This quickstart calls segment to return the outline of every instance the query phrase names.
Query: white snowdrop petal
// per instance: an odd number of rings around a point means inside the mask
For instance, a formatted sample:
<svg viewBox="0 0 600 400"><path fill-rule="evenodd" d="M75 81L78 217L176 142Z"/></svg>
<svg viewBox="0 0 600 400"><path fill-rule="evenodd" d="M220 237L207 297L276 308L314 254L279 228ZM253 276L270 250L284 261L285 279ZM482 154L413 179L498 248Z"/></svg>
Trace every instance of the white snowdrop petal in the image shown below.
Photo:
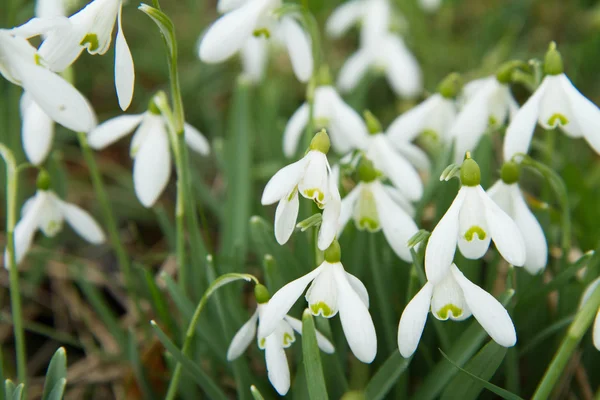
<svg viewBox="0 0 600 400"><path fill-rule="evenodd" d="M314 62L312 52L312 46L310 37L293 17L283 17L280 22L280 26L282 30L284 39L294 72L299 81L307 83L313 74Z"/></svg>
<svg viewBox="0 0 600 400"><path fill-rule="evenodd" d="M222 14L235 9L243 5L247 0L218 0L217 5L217 11Z"/></svg>
<svg viewBox="0 0 600 400"><path fill-rule="evenodd" d="M410 51L406 47L403 41L399 36L389 35L385 43L386 71L386 75L390 85L397 95L407 98L412 98L417 96L423 90L423 81L421 69L416 59Z"/></svg>
<svg viewBox="0 0 600 400"><path fill-rule="evenodd" d="M363 14L365 2L362 0L352 0L342 4L335 9L326 22L326 32L330 37L337 38L341 36L351 28L355 24L359 21Z"/></svg>
<svg viewBox="0 0 600 400"><path fill-rule="evenodd" d="M197 129L193 126L185 122L184 127L185 143L194 151L202 155L208 155L210 152L210 146L205 136Z"/></svg>
<svg viewBox="0 0 600 400"><path fill-rule="evenodd" d="M478 259L484 256L488 249L491 239L491 232L487 224L484 204L480 197L479 188L466 186L462 189L466 194L459 216L459 225L458 246L461 253L468 259Z"/></svg>
<svg viewBox="0 0 600 400"><path fill-rule="evenodd" d="M341 209L341 202L340 195L338 190L337 183L330 174L329 179L329 191L331 198L328 200L326 205L322 214L322 220L318 235L317 242L318 248L324 251L331 245L337 233Z"/></svg>
<svg viewBox="0 0 600 400"><path fill-rule="evenodd" d="M427 278L434 285L440 281L448 271L455 254L459 229L459 213L465 198L466 192L461 189L451 205L432 232L426 248L424 261Z"/></svg>
<svg viewBox="0 0 600 400"><path fill-rule="evenodd" d="M128 45L123 32L121 19L122 9L122 4L120 4L117 21L118 21L118 28L115 46L115 85L120 108L124 111L128 108L132 100L134 91L135 73L133 59Z"/></svg>
<svg viewBox="0 0 600 400"><path fill-rule="evenodd" d="M427 155L423 150L417 146L411 143L408 142L404 143L395 143L395 149L413 165L419 170L426 172L430 170L431 164Z"/></svg>
<svg viewBox="0 0 600 400"><path fill-rule="evenodd" d="M355 88L366 73L372 61L372 58L367 49L360 49L349 57L344 64L341 69L338 76L337 85L340 90L345 93L351 91Z"/></svg>
<svg viewBox="0 0 600 400"><path fill-rule="evenodd" d="M333 345L327 337L317 330L316 331L317 343L320 349L327 354L331 354L335 352L335 349ZM286 315L284 319L297 333L302 334L302 322L299 320L288 315Z"/></svg>
<svg viewBox="0 0 600 400"><path fill-rule="evenodd" d="M105 240L105 236L103 230L95 220L88 212L73 204L61 201L61 209L67 222L73 229L78 234L87 241L93 244L102 244Z"/></svg>
<svg viewBox="0 0 600 400"><path fill-rule="evenodd" d="M39 224L40 214L43 210L44 204L44 197L36 195L27 201L27 211L15 226L14 235L14 241L16 264L18 265L22 260L31 246L33 238ZM5 250L4 265L7 269L9 265L8 258L8 254Z"/></svg>
<svg viewBox="0 0 600 400"><path fill-rule="evenodd" d="M246 42L241 49L241 57L242 65L245 77L249 79L252 83L256 84L262 81L264 77L266 69L268 57L268 42L266 38L251 36Z"/></svg>
<svg viewBox="0 0 600 400"><path fill-rule="evenodd" d="M66 7L63 0L37 0L35 6L35 16L45 19L53 17L58 17L66 15Z"/></svg>
<svg viewBox="0 0 600 400"><path fill-rule="evenodd" d="M10 34L22 37L26 39L29 39L36 36L43 35L55 29L67 26L71 22L63 15L48 15L43 17L36 13L37 18L33 18L25 23L10 30ZM43 10L44 13L48 12L54 14L53 10ZM40 0L35 5L42 3Z"/></svg>
<svg viewBox="0 0 600 400"><path fill-rule="evenodd" d="M85 35L81 28L68 19L65 23L51 30L40 46L38 52L41 57L50 70L57 72L62 72L74 63L85 49L80 43Z"/></svg>
<svg viewBox="0 0 600 400"><path fill-rule="evenodd" d="M480 185L477 189L483 202L488 227L491 237L500 253L506 261L515 266L523 266L526 258L525 244L521 233L518 227L512 219L487 195Z"/></svg>
<svg viewBox="0 0 600 400"><path fill-rule="evenodd" d="M137 196L141 203L146 207L152 207L165 188L171 175L171 162L170 149L167 134L161 126L157 126L153 130L149 132L144 141L135 155L133 172L134 188Z"/></svg>
<svg viewBox="0 0 600 400"><path fill-rule="evenodd" d="M308 122L309 116L309 105L305 103L299 107L288 121L284 130L283 139L283 151L285 156L289 158L293 157L296 152L300 138Z"/></svg>
<svg viewBox="0 0 600 400"><path fill-rule="evenodd" d="M336 133L335 136L340 138L340 140L332 140L332 144L337 151L343 154L353 149L364 149L368 141L368 130L363 120L360 116L353 108L346 104L340 96L336 92L331 105L333 113L331 124L331 131Z"/></svg>
<svg viewBox="0 0 600 400"><path fill-rule="evenodd" d="M293 305L302 294L310 282L317 277L323 268L323 264L311 272L285 285L275 293L264 308L259 323L259 328L258 333L259 337L265 337L269 335L276 329L277 325L285 316Z"/></svg>
<svg viewBox="0 0 600 400"><path fill-rule="evenodd" d="M346 276L350 285L354 291L358 294L360 298L363 302L368 309L370 306L369 299L369 295L367 290L365 286L360 279L350 273L346 272Z"/></svg>
<svg viewBox="0 0 600 400"><path fill-rule="evenodd" d="M600 154L600 109L577 90L566 76L563 73L561 80L563 91L566 96L575 119L574 121L581 130L585 139L596 152Z"/></svg>
<svg viewBox="0 0 600 400"><path fill-rule="evenodd" d="M261 205L270 205L289 195L298 184L304 173L307 161L306 157L279 170L269 181L265 187L261 200Z"/></svg>
<svg viewBox="0 0 600 400"><path fill-rule="evenodd" d="M117 141L132 132L142 121L145 114L139 114L135 115L122 115L108 120L99 125L88 134L88 143L93 149L100 150Z"/></svg>
<svg viewBox="0 0 600 400"><path fill-rule="evenodd" d="M410 201L406 199L405 195L398 189L392 186L388 185L383 185L383 188L389 197L397 204L408 214L413 218L415 214L415 209L413 205Z"/></svg>
<svg viewBox="0 0 600 400"><path fill-rule="evenodd" d="M404 310L399 321L398 334L398 345L401 355L405 358L411 357L417 349L426 321L430 306L433 289L433 285L428 281L423 287L408 304Z"/></svg>
<svg viewBox="0 0 600 400"><path fill-rule="evenodd" d="M360 33L360 42L361 46L369 46L376 45L377 42L386 36L390 28L390 17L393 13L390 7L389 0L367 0L365 7L365 12L362 21Z"/></svg>
<svg viewBox="0 0 600 400"><path fill-rule="evenodd" d="M250 344L256 335L258 316L258 310L256 310L251 317L236 333L227 351L227 360L230 361L234 360L240 356L247 348Z"/></svg>
<svg viewBox="0 0 600 400"><path fill-rule="evenodd" d="M334 271L339 298L338 303L340 318L343 330L350 348L353 353L361 362L370 363L374 360L377 350L377 339L374 325L368 310L358 294L354 291L348 280L341 263Z"/></svg>
<svg viewBox="0 0 600 400"><path fill-rule="evenodd" d="M340 214L338 222L338 236L340 236L348 222L354 213L354 209L362 187L362 183L358 183L341 201L341 207Z"/></svg>
<svg viewBox="0 0 600 400"><path fill-rule="evenodd" d="M23 147L29 161L35 165L39 165L45 161L51 149L54 135L54 122L33 100L27 101L29 96L25 91L21 100L22 125L22 135ZM29 103L23 107L24 102Z"/></svg>
<svg viewBox="0 0 600 400"><path fill-rule="evenodd" d="M593 343L596 348L600 351L600 307L596 315L593 326L592 331Z"/></svg>
<svg viewBox="0 0 600 400"><path fill-rule="evenodd" d="M279 202L276 210L274 222L274 231L277 242L282 245L287 243L295 228L299 209L299 202L297 190L295 190L291 197L283 197Z"/></svg>
<svg viewBox="0 0 600 400"><path fill-rule="evenodd" d="M413 141L423 130L427 120L434 117L433 112L443 100L442 96L438 92L420 104L397 117L390 125L387 130L386 134L394 145L401 144Z"/></svg>
<svg viewBox="0 0 600 400"><path fill-rule="evenodd" d="M514 220L520 231L525 244L526 256L524 267L529 273L536 274L546 267L547 262L548 252L548 245L542 228L533 213L529 209L517 184L513 184L510 189L514 210Z"/></svg>
<svg viewBox="0 0 600 400"><path fill-rule="evenodd" d="M283 396L289 391L290 385L290 373L286 355L284 349L279 342L277 335L273 334L267 337L266 336L265 351L265 356L268 375L269 380L278 393Z"/></svg>
<svg viewBox="0 0 600 400"><path fill-rule="evenodd" d="M474 316L494 341L505 347L511 347L515 345L517 339L515 329L512 321L506 309L490 294L478 286L469 281L454 264L451 269L453 275L463 291L465 299Z"/></svg>

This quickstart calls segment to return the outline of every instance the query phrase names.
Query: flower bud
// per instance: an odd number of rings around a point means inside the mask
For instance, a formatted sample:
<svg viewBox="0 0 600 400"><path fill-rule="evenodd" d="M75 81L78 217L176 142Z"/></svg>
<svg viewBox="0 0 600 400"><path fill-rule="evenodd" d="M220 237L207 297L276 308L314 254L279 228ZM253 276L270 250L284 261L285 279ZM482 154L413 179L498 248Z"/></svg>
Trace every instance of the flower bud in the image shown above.
<svg viewBox="0 0 600 400"><path fill-rule="evenodd" d="M270 294L268 290L265 286L261 284L257 284L254 289L254 292L256 300L258 304L262 304L267 303L270 299L271 298Z"/></svg>
<svg viewBox="0 0 600 400"><path fill-rule="evenodd" d="M520 166L513 161L508 161L502 165L501 172L501 178L504 183L508 184L512 184L518 182L520 175Z"/></svg>
<svg viewBox="0 0 600 400"><path fill-rule="evenodd" d="M323 129L315 135L310 143L309 150L314 150L319 151L325 154L327 154L330 148L330 140L327 133L325 129Z"/></svg>
<svg viewBox="0 0 600 400"><path fill-rule="evenodd" d="M363 115L366 122L367 127L370 134L374 135L382 132L382 128L381 124L377 118L368 110L366 110Z"/></svg>
<svg viewBox="0 0 600 400"><path fill-rule="evenodd" d="M377 179L379 175L379 173L372 163L372 161L363 156L360 161L357 168L358 177L360 181L365 182L371 182Z"/></svg>
<svg viewBox="0 0 600 400"><path fill-rule="evenodd" d="M46 170L42 169L39 173L37 178L36 185L37 189L45 191L49 189L51 185L51 180L50 176Z"/></svg>
<svg viewBox="0 0 600 400"><path fill-rule="evenodd" d="M553 40L550 44L546 53L544 61L544 70L545 74L550 75L558 75L562 74L564 70L562 57L560 53L556 48L556 44Z"/></svg>
<svg viewBox="0 0 600 400"><path fill-rule="evenodd" d="M444 80L439 84L438 88L438 92L444 97L448 99L455 98L461 90L463 86L463 81L461 76L457 73L453 72L444 78Z"/></svg>
<svg viewBox="0 0 600 400"><path fill-rule="evenodd" d="M324 254L324 258L326 262L331 263L336 263L340 262L341 258L341 248L337 239L334 239L330 246L325 250Z"/></svg>
<svg viewBox="0 0 600 400"><path fill-rule="evenodd" d="M472 187L480 185L481 176L480 169L478 165L471 157L468 151L465 160L464 160L460 170L460 180L463 185Z"/></svg>

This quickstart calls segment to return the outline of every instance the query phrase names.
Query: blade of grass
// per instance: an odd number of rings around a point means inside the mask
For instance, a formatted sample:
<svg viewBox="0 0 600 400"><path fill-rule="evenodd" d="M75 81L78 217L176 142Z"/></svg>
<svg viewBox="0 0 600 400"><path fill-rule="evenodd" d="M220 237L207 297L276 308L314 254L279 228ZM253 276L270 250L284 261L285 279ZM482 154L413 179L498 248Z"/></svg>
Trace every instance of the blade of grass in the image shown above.
<svg viewBox="0 0 600 400"><path fill-rule="evenodd" d="M309 397L312 400L327 400L328 398L323 369L320 356L320 352L317 341L316 334L316 330L313 316L308 309L303 312L302 321L302 343L304 367L308 389Z"/></svg>
<svg viewBox="0 0 600 400"><path fill-rule="evenodd" d="M56 351L51 359L46 373L43 390L42 399L46 400L55 389L55 388L60 382L64 380L62 389L64 392L64 384L66 384L67 368L66 350L62 347Z"/></svg>
<svg viewBox="0 0 600 400"><path fill-rule="evenodd" d="M380 400L385 398L388 393L397 382L400 377L406 370L410 363L412 358L407 359L402 357L399 351L395 350L377 371L370 380L365 389L365 398L372 400Z"/></svg>
<svg viewBox="0 0 600 400"><path fill-rule="evenodd" d="M131 365L136 379L139 387L143 395L144 399L148 399L151 400L155 398L151 387L149 383L145 372L143 367L141 363L140 356L137 347L137 342L136 337L134 332L130 329L128 333L128 355L129 361Z"/></svg>

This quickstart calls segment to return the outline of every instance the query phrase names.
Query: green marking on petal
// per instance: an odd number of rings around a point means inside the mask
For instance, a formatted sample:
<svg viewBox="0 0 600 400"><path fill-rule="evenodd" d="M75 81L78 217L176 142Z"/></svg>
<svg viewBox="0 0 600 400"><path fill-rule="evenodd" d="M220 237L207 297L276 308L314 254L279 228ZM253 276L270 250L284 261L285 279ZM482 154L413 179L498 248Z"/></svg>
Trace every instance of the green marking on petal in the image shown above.
<svg viewBox="0 0 600 400"><path fill-rule="evenodd" d="M431 129L425 129L420 133L420 137L425 140L439 141L440 140L440 136L439 135L435 130Z"/></svg>
<svg viewBox="0 0 600 400"><path fill-rule="evenodd" d="M380 228L379 222L370 218L366 217L364 217L358 221L358 228L361 230L366 230L370 232L375 232L379 230Z"/></svg>
<svg viewBox="0 0 600 400"><path fill-rule="evenodd" d="M264 36L267 40L268 39L272 36L271 35L270 31L266 28L262 28L254 30L253 35L253 36L258 37Z"/></svg>
<svg viewBox="0 0 600 400"><path fill-rule="evenodd" d="M293 336L286 332L283 336L283 344L284 346L288 346L295 341L295 338Z"/></svg>
<svg viewBox="0 0 600 400"><path fill-rule="evenodd" d="M92 52L96 51L99 47L99 43L97 34L92 33L88 33L83 39L80 44L81 45L87 47L88 51Z"/></svg>
<svg viewBox="0 0 600 400"><path fill-rule="evenodd" d="M467 241L472 241L474 237L474 235L477 235L478 239L483 241L486 237L486 232L480 227L475 225L470 227L467 231L464 236Z"/></svg>
<svg viewBox="0 0 600 400"><path fill-rule="evenodd" d="M458 318L459 317L463 314L463 310L455 305L451 304L447 304L436 312L437 316L441 319L445 320L449 318L449 314L451 314L454 318Z"/></svg>
<svg viewBox="0 0 600 400"><path fill-rule="evenodd" d="M324 206L323 202L325 198L324 194L321 190L317 188L312 188L314 189L307 189L303 192L304 196L310 199L313 199L314 201L320 209L323 209L325 205Z"/></svg>
<svg viewBox="0 0 600 400"><path fill-rule="evenodd" d="M290 192L290 193L287 198L287 201L290 202L296 194L298 189L297 186Z"/></svg>
<svg viewBox="0 0 600 400"><path fill-rule="evenodd" d="M498 124L498 120L492 115L490 115L488 119L488 125L491 126L496 126L494 125Z"/></svg>
<svg viewBox="0 0 600 400"><path fill-rule="evenodd" d="M34 61L36 65L41 66L42 66L41 60L43 59L41 57L37 52L34 56Z"/></svg>
<svg viewBox="0 0 600 400"><path fill-rule="evenodd" d="M370 232L376 232L381 228L380 226L379 217L373 193L367 189L362 189L357 201L354 216L355 224L359 230L366 230Z"/></svg>
<svg viewBox="0 0 600 400"><path fill-rule="evenodd" d="M330 120L327 118L323 117L321 118L317 118L313 121L315 122L315 126L320 127L325 127L329 126Z"/></svg>
<svg viewBox="0 0 600 400"><path fill-rule="evenodd" d="M321 301L322 302L314 303L316 304L311 304L310 307L312 314L316 316L321 315L324 317L328 318L332 316L333 314L333 310L328 305Z"/></svg>
<svg viewBox="0 0 600 400"><path fill-rule="evenodd" d="M259 346L260 348L264 348L265 347L266 339L267 338L262 338L261 340L260 338Z"/></svg>
<svg viewBox="0 0 600 400"><path fill-rule="evenodd" d="M549 126L554 127L558 125L563 126L567 125L569 121L564 115L559 113L555 113L549 118L547 122Z"/></svg>

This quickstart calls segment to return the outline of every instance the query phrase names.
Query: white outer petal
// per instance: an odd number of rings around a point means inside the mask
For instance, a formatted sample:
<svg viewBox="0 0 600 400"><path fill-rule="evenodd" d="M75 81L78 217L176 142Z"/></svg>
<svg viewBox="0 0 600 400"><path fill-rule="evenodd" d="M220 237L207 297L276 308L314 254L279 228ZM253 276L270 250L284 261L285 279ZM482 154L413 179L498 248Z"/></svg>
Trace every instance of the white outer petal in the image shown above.
<svg viewBox="0 0 600 400"><path fill-rule="evenodd" d="M340 236L348 222L351 218L354 212L354 209L363 184L360 182L341 200L341 208L340 215L338 223L338 237Z"/></svg>
<svg viewBox="0 0 600 400"><path fill-rule="evenodd" d="M327 35L333 38L337 38L341 36L360 20L365 10L365 0L351 0L340 5L331 14L326 23L326 31Z"/></svg>
<svg viewBox="0 0 600 400"><path fill-rule="evenodd" d="M398 345L401 355L405 358L411 357L417 349L427 318L432 298L433 286L429 281L423 287L407 305L403 312L399 322L398 333Z"/></svg>
<svg viewBox="0 0 600 400"><path fill-rule="evenodd" d="M217 11L222 14L228 12L237 8L241 6L247 2L247 0L218 0L217 5Z"/></svg>
<svg viewBox="0 0 600 400"><path fill-rule="evenodd" d="M442 96L438 92L420 104L406 112L402 114L393 121L387 129L386 134L392 143L399 143L410 142L416 138L423 130L428 119L434 117L433 113L443 100Z"/></svg>
<svg viewBox="0 0 600 400"><path fill-rule="evenodd" d="M566 96L576 120L575 121L582 131L584 138L596 152L600 154L600 109L592 102L580 93L572 84L564 74L561 79L561 83L563 87Z"/></svg>
<svg viewBox="0 0 600 400"><path fill-rule="evenodd" d="M327 249L335 238L338 228L341 209L341 201L337 183L331 173L329 173L329 191L331 198L328 200L326 205L322 214L322 221L317 240L318 248L323 251Z"/></svg>
<svg viewBox="0 0 600 400"><path fill-rule="evenodd" d="M14 234L14 241L16 264L18 265L22 260L31 246L33 238L39 224L40 214L43 210L45 197L37 194L26 202L29 203L27 213L19 220L15 227ZM9 265L8 258L8 252L5 251L4 265L7 270Z"/></svg>
<svg viewBox="0 0 600 400"><path fill-rule="evenodd" d="M117 21L118 27L115 46L115 86L120 107L124 112L130 106L133 96L134 91L135 73L133 59L128 45L123 32L121 19L122 9L122 3L120 3Z"/></svg>
<svg viewBox="0 0 600 400"><path fill-rule="evenodd" d="M353 289L358 295L366 307L368 308L370 307L369 296L368 292L365 286L360 279L350 273L346 272L346 276L350 285Z"/></svg>
<svg viewBox="0 0 600 400"><path fill-rule="evenodd" d="M145 114L138 114L136 115L122 115L108 120L99 125L88 134L88 144L94 149L99 150L104 148L120 139L133 131L142 121Z"/></svg>
<svg viewBox="0 0 600 400"><path fill-rule="evenodd" d="M364 76L373 60L371 55L367 49L363 48L360 49L349 57L344 64L341 69L338 76L337 85L341 92L349 92L353 90Z"/></svg>
<svg viewBox="0 0 600 400"><path fill-rule="evenodd" d="M146 207L152 207L165 188L171 175L171 160L169 142L164 128L157 126L147 136L135 155L133 172L134 188L137 196L141 203Z"/></svg>
<svg viewBox="0 0 600 400"><path fill-rule="evenodd" d="M327 354L331 354L335 352L335 349L333 345L327 337L317 330L316 331L317 343L320 349ZM302 334L302 322L299 320L288 315L284 317L285 320L297 333Z"/></svg>
<svg viewBox="0 0 600 400"><path fill-rule="evenodd" d="M66 221L73 229L76 232L84 239L89 242L96 245L104 243L106 238L102 229L90 214L81 208L73 204L62 201L59 201L60 207Z"/></svg>
<svg viewBox="0 0 600 400"><path fill-rule="evenodd" d="M305 157L300 160L288 165L277 172L269 181L265 187L261 200L261 205L269 205L274 203L286 196L297 186L303 175L307 164L307 158Z"/></svg>
<svg viewBox="0 0 600 400"><path fill-rule="evenodd" d="M253 314L249 320L238 330L233 338L229 347L227 351L227 360L230 361L234 360L237 358L245 351L256 335L258 316L258 308Z"/></svg>
<svg viewBox="0 0 600 400"><path fill-rule="evenodd" d="M37 0L35 6L35 16L42 18L46 18L62 16L66 16L66 8L63 0Z"/></svg>
<svg viewBox="0 0 600 400"><path fill-rule="evenodd" d="M54 121L32 100L27 92L24 92L21 100L22 134L23 147L29 161L35 165L39 165L45 161L51 149L54 135Z"/></svg>
<svg viewBox="0 0 600 400"><path fill-rule="evenodd" d="M351 107L345 103L341 97L335 92L331 99L332 117L330 129L333 137L334 135L340 139L336 141L332 139L332 144L338 153L346 153L354 149L363 149L368 142L368 132L367 127L360 115Z"/></svg>
<svg viewBox="0 0 600 400"><path fill-rule="evenodd" d="M596 315L592 330L593 339L593 343L596 348L600 351L600 307Z"/></svg>
<svg viewBox="0 0 600 400"><path fill-rule="evenodd" d="M414 55L408 50L403 41L399 36L389 35L386 41L384 52L386 59L386 75L392 89L401 97L412 98L417 96L423 89L423 81L421 69Z"/></svg>
<svg viewBox="0 0 600 400"><path fill-rule="evenodd" d="M297 109L287 123L283 135L283 151L285 156L289 158L293 157L296 152L300 138L309 120L309 108L308 104L304 103Z"/></svg>
<svg viewBox="0 0 600 400"><path fill-rule="evenodd" d="M455 265L452 265L451 270L454 277L462 289L466 301L474 316L494 341L505 347L511 347L515 345L517 339L515 329L512 321L506 309L490 294L478 286L469 281Z"/></svg>
<svg viewBox="0 0 600 400"><path fill-rule="evenodd" d="M313 74L314 62L312 52L312 46L310 37L293 17L283 17L280 22L280 26L294 72L299 81L307 83Z"/></svg>
<svg viewBox="0 0 600 400"><path fill-rule="evenodd" d="M280 200L276 209L274 221L274 231L277 242L281 245L286 244L295 229L299 208L299 200L297 191L295 189L291 199L289 202L287 196Z"/></svg>
<svg viewBox="0 0 600 400"><path fill-rule="evenodd" d="M276 334L266 337L265 350L265 357L269 380L278 393L283 396L289 391L290 385L290 373L286 355L284 349L281 345Z"/></svg>
<svg viewBox="0 0 600 400"><path fill-rule="evenodd" d="M190 148L196 152L202 155L208 155L210 152L210 146L205 136L197 129L193 126L185 122L184 129L185 141Z"/></svg>
<svg viewBox="0 0 600 400"><path fill-rule="evenodd" d="M251 36L246 42L241 49L241 58L244 74L252 83L256 84L262 81L264 77L268 58L268 41L263 37L257 37Z"/></svg>

